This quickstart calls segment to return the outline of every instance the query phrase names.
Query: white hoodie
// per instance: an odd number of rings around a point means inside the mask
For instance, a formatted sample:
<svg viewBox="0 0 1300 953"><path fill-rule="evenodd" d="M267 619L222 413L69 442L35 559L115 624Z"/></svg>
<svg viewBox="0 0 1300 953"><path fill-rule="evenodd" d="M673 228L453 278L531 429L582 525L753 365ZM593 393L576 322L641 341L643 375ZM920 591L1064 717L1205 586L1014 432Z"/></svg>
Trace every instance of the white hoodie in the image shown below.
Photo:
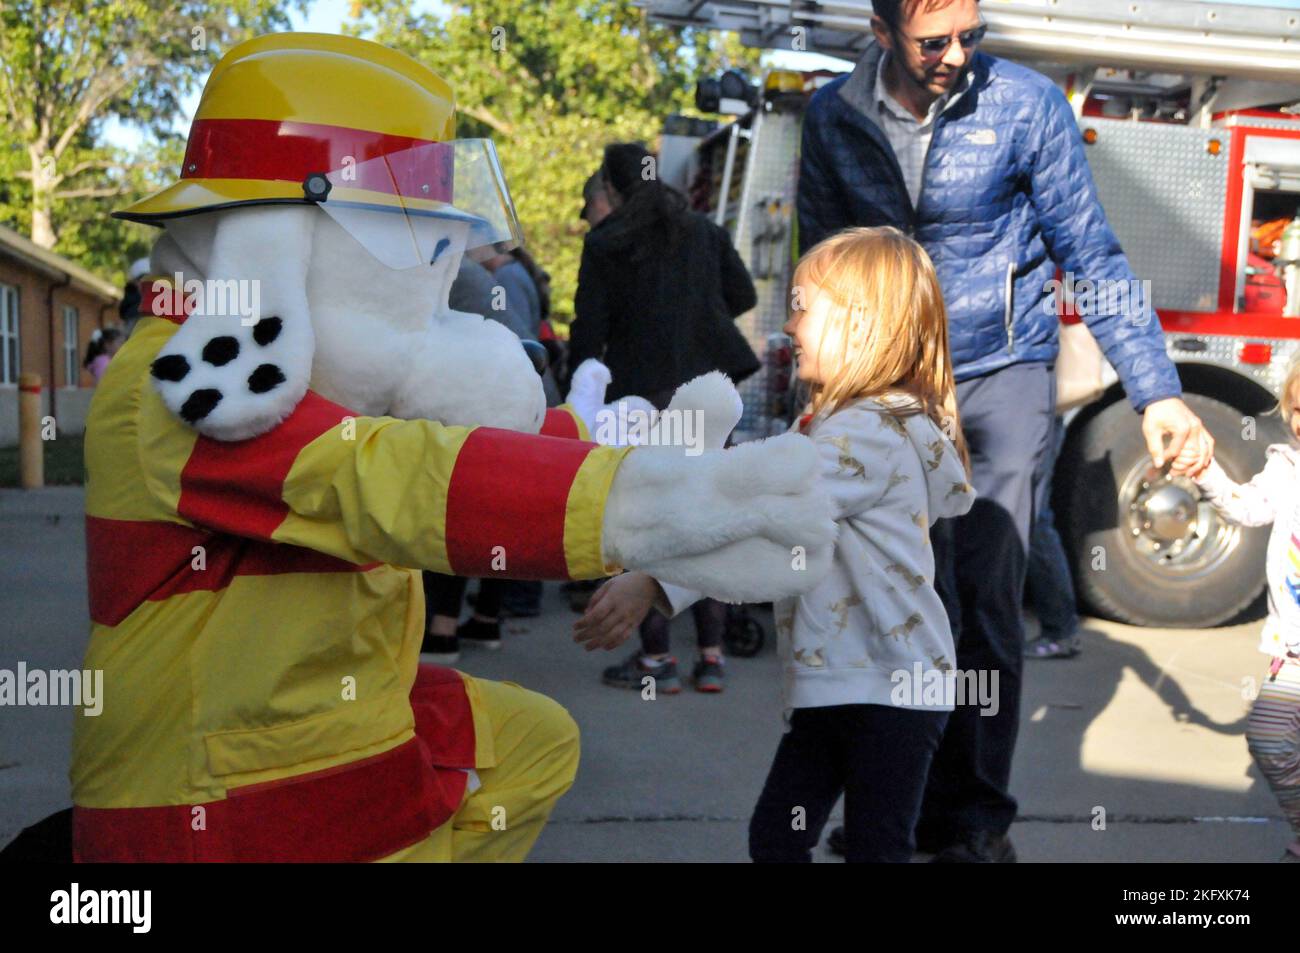
<svg viewBox="0 0 1300 953"><path fill-rule="evenodd" d="M970 509L975 495L954 446L923 412L902 413L918 405L909 399L863 399L813 423L808 433L820 453L822 483L834 501L839 529L831 571L814 589L800 596L778 602L774 606L786 709L851 704L876 704L950 711L953 705L894 700L900 672L909 680L921 673L954 669L955 650L946 611L933 585L934 559L929 539L930 527L937 518L961 516ZM663 585L674 615L692 602L698 594Z"/></svg>

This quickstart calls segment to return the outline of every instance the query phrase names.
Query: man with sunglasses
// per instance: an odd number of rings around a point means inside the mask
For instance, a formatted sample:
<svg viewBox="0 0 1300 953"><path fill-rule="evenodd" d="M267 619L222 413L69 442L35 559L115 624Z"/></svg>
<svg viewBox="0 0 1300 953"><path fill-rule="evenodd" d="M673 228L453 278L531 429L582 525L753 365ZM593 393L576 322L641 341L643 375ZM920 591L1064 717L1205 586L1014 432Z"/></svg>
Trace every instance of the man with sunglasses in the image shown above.
<svg viewBox="0 0 1300 953"><path fill-rule="evenodd" d="M1016 856L1007 834L1018 806L1008 790L1018 725L1023 635L1021 610L1036 474L1049 443L1054 414L1058 322L1049 283L1058 267L1081 278L1129 282L1133 274L1100 206L1071 106L1045 75L977 50L986 30L977 0L874 0L873 42L850 75L827 84L812 98L804 119L797 207L801 252L844 227L892 225L915 237L931 256L944 289L961 421L972 454L972 481L980 497L968 515L935 525L936 585L947 606L962 672L999 673L997 707L957 706L934 756L916 831L918 846L945 862L1011 862ZM1185 444L1199 449L1191 473L1208 462L1214 442L1182 400L1180 382L1149 301L1126 301L1119 311L1084 317L1138 412L1154 463L1173 459Z"/></svg>

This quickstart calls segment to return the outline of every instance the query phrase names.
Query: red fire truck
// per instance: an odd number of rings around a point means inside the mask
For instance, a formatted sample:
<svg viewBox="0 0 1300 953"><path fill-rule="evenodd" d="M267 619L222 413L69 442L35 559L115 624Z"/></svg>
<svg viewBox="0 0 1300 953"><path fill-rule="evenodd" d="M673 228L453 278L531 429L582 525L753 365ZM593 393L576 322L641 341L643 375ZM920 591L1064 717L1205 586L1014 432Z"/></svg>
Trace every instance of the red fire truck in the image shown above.
<svg viewBox="0 0 1300 953"><path fill-rule="evenodd" d="M1267 444L1287 440L1288 430L1273 412L1281 380L1300 340L1300 11L1165 0L984 0L980 8L989 28L983 50L1028 64L1056 80L1073 103L1106 214L1158 314L1190 404L1217 438L1217 458L1234 479L1246 479L1262 467ZM1054 487L1058 521L1074 563L1079 593L1097 614L1133 624L1178 627L1216 626L1245 612L1261 597L1267 530L1235 527L1220 521L1189 481L1151 472L1139 425L1110 367L1104 366L1101 397L1071 414ZM809 95L836 73L769 70L756 85L735 74L701 85L701 107L736 118L712 123L672 117L661 142L661 173L729 229L759 288L759 304L740 324L769 365L746 385L742 436L762 436L782 427L788 412L789 349L780 333L793 254L800 120ZM746 45L828 54L855 61L870 40L868 2L645 0L651 16L668 23L738 31Z"/></svg>

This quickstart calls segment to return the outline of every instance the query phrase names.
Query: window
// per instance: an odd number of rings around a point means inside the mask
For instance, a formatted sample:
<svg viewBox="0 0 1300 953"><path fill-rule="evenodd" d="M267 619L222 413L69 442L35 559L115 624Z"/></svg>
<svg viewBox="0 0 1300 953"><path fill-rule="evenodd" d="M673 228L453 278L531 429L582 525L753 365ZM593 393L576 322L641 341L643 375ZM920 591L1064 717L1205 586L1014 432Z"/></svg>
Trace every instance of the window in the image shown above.
<svg viewBox="0 0 1300 953"><path fill-rule="evenodd" d="M65 386L72 388L78 387L80 382L79 339L79 313L77 308L65 305L63 309L65 377Z"/></svg>
<svg viewBox="0 0 1300 953"><path fill-rule="evenodd" d="M20 369L19 350L19 332L18 289L12 286L0 284L0 384L17 384Z"/></svg>

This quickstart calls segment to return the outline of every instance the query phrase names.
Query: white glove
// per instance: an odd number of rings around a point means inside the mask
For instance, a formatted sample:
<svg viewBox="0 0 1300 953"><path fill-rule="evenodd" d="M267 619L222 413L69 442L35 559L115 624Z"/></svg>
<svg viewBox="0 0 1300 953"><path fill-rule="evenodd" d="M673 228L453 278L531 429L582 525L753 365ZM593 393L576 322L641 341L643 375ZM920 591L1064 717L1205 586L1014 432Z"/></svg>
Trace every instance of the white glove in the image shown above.
<svg viewBox="0 0 1300 953"><path fill-rule="evenodd" d="M692 458L676 447L638 447L629 453L615 475L604 513L603 550L608 563L645 571L657 579L699 591L707 596L731 602L776 600L807 591L819 581L829 567L836 530L831 503L817 481L819 458L811 441L796 433L722 450L708 450Z"/></svg>
<svg viewBox="0 0 1300 953"><path fill-rule="evenodd" d="M607 366L595 358L587 358L573 372L566 401L583 421L590 433L596 433L597 414L603 407L606 390L613 377Z"/></svg>
<svg viewBox="0 0 1300 953"><path fill-rule="evenodd" d="M608 446L640 445L648 442L648 434L656 425L659 413L649 401L640 396L627 396L611 404L605 404L605 394L612 377L608 367L594 358L588 358L581 363L572 376L567 402L583 421L593 441Z"/></svg>

